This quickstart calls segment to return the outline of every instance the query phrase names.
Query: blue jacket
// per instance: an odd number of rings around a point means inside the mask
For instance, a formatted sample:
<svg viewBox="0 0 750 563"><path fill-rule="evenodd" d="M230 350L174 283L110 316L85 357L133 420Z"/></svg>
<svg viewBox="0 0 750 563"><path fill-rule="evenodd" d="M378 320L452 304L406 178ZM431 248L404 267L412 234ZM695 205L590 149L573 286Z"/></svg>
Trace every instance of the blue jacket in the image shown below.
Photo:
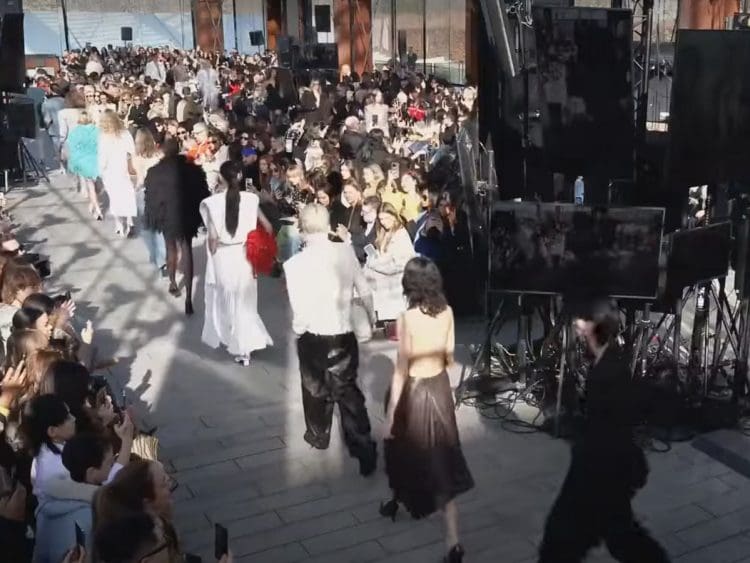
<svg viewBox="0 0 750 563"><path fill-rule="evenodd" d="M75 523L79 525L86 535L87 543L91 541L92 517L92 508L90 502L76 499L47 497L38 507L36 513L36 536L33 559L33 563L60 563L64 558L67 552L76 545Z"/></svg>

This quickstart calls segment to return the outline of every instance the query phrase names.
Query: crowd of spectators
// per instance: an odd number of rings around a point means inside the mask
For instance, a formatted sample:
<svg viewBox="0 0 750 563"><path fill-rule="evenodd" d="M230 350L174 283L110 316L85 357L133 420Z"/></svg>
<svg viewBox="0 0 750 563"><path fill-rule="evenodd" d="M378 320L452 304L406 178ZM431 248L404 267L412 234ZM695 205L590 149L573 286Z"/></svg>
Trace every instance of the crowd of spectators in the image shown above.
<svg viewBox="0 0 750 563"><path fill-rule="evenodd" d="M39 99L42 133L51 138L54 154L44 162L60 161L88 201L92 220L103 221L107 211L119 236L142 238L152 264L170 277L170 293L179 293L175 278L179 255L190 254L190 241L198 226L183 217L196 215L200 199L173 194L158 204L181 208L180 237L163 229L164 221L153 221L153 168L179 153L186 167L179 174L199 173L195 194L205 189L204 196L227 188L225 163L232 160L242 172L244 190L255 193L277 240L279 265L301 250L298 212L314 200L330 210L330 240L352 245L373 291L377 320L386 335L396 340L395 321L406 308L400 281L407 262L415 255L429 256L440 267L452 307L458 313L471 309L476 294L465 284L471 262L469 234L460 206L461 190L454 149L460 125L475 118L475 89L452 86L404 68L385 68L358 75L345 65L334 73L291 72L278 66L274 53L247 56L164 49L93 47L63 54L59 76L38 72L29 91ZM5 361L0 397L0 546L8 561L68 562L89 560L113 563L183 560L179 540L172 524L169 497L173 483L158 460L154 440L113 395L95 360L92 323L80 325L71 296L45 294L40 257L28 255L2 224L0 332ZM76 525L86 535L85 549L76 548ZM190 294L192 258L185 273Z"/></svg>

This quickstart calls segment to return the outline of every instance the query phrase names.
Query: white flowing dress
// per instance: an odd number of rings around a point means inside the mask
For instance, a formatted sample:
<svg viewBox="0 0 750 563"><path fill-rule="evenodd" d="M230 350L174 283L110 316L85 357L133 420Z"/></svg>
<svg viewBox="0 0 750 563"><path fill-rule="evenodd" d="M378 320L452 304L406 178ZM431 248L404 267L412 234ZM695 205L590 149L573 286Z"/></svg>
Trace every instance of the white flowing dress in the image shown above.
<svg viewBox="0 0 750 563"><path fill-rule="evenodd" d="M215 349L221 344L227 345L228 353L235 355L247 355L256 350L271 346L273 342L257 310L258 295L257 282L251 265L246 258L245 242L248 233L256 228L258 215L259 199L257 195L247 192L240 192L240 201L238 226L234 236L227 232L225 224L226 193L212 195L201 202L200 212L209 233L215 233L218 241L216 252L212 255L206 242L207 260L205 279L205 317L201 341Z"/></svg>
<svg viewBox="0 0 750 563"><path fill-rule="evenodd" d="M100 134L98 145L99 170L101 179L109 199L109 212L115 217L137 217L136 193L128 168L128 155L132 157L135 153L135 149L133 139L129 132L125 130L118 135Z"/></svg>

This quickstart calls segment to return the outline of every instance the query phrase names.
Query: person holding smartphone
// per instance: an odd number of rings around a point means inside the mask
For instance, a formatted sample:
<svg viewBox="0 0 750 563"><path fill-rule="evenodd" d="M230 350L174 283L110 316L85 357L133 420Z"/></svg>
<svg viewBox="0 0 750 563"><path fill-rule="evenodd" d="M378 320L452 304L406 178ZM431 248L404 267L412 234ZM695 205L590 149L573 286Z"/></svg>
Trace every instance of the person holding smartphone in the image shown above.
<svg viewBox="0 0 750 563"><path fill-rule="evenodd" d="M368 133L374 129L380 129L383 133L385 137L390 137L390 130L388 121L389 111L389 106L384 103L384 98L383 93L379 90L374 91L374 102L366 106L364 110L365 124Z"/></svg>

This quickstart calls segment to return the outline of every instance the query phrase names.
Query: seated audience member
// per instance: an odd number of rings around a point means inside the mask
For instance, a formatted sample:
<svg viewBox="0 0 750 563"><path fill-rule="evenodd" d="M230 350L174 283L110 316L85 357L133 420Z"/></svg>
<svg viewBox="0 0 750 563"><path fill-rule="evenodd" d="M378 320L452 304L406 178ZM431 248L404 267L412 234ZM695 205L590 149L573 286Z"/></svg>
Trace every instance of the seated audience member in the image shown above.
<svg viewBox="0 0 750 563"><path fill-rule="evenodd" d="M5 345L10 334L13 324L13 318L16 312L21 308L24 301L29 295L39 292L42 286L42 281L38 273L33 267L14 262L10 262L5 266L2 283L2 304L0 304L0 337Z"/></svg>
<svg viewBox="0 0 750 563"><path fill-rule="evenodd" d="M57 487L54 493L49 493L37 508L34 559L34 563L54 563L62 561L67 552L76 544L75 526L79 525L90 542L92 523L92 509L91 500L96 487L107 481L116 464L111 445L105 439L94 434L78 434L67 441L62 453L62 463L69 472L71 480L66 480ZM81 489L77 486L67 486L82 483L92 485L91 498L81 499Z"/></svg>
<svg viewBox="0 0 750 563"><path fill-rule="evenodd" d="M31 481L33 488L33 492L40 504L45 501L46 487L49 482L67 476L68 472L63 465L61 455L65 443L75 435L75 420L65 403L60 397L50 394L45 394L33 398L26 405L23 413L21 430L26 448L34 458L31 470Z"/></svg>
<svg viewBox="0 0 750 563"><path fill-rule="evenodd" d="M94 538L94 549L98 556L97 561L101 563L170 563L175 560L170 558L169 543L165 537L164 531L149 515L141 513L122 516L107 523L98 528ZM220 559L217 563L232 563L233 559L230 553Z"/></svg>
<svg viewBox="0 0 750 563"><path fill-rule="evenodd" d="M98 536L103 528L122 517L138 515L145 515L152 519L154 523L163 533L162 540L166 554L163 561L173 562L181 561L182 556L176 531L172 521L171 487L172 481L159 462L136 460L121 470L110 483L96 492L94 503L94 534ZM99 555L97 546L95 546L94 553L95 560Z"/></svg>

